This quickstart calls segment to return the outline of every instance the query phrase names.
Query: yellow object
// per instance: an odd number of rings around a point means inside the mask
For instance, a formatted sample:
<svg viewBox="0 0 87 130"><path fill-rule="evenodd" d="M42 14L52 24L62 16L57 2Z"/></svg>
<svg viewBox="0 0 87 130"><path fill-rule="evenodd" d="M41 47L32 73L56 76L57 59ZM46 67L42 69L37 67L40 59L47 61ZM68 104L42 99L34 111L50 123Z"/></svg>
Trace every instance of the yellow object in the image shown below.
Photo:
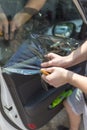
<svg viewBox="0 0 87 130"><path fill-rule="evenodd" d="M3 36L3 32L0 32L0 36Z"/></svg>
<svg viewBox="0 0 87 130"><path fill-rule="evenodd" d="M44 74L45 75L49 75L49 72L45 71L47 70L41 69L40 68L40 72Z"/></svg>

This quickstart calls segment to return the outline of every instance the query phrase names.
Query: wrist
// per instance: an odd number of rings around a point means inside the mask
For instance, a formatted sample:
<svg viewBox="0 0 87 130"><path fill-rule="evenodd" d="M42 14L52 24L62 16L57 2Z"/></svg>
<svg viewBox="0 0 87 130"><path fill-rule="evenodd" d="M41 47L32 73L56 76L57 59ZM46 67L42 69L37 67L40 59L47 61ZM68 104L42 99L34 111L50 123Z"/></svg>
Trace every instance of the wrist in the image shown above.
<svg viewBox="0 0 87 130"><path fill-rule="evenodd" d="M73 71L68 71L67 74L67 78L66 76L67 83L71 84L72 86L76 78L76 73L72 72Z"/></svg>
<svg viewBox="0 0 87 130"><path fill-rule="evenodd" d="M61 79L62 79L64 83L63 84L69 83L69 71L66 69L62 68L61 71L61 75L62 75Z"/></svg>
<svg viewBox="0 0 87 130"><path fill-rule="evenodd" d="M38 13L38 10L30 7L26 7L26 6L21 10L21 14L22 13L32 16Z"/></svg>
<svg viewBox="0 0 87 130"><path fill-rule="evenodd" d="M65 84L68 83L69 83L69 75L68 74L69 72L66 68L63 72L63 76L65 80Z"/></svg>
<svg viewBox="0 0 87 130"><path fill-rule="evenodd" d="M66 61L66 68L70 67L74 65L73 60L74 62L74 58L72 54L71 52L71 54L65 57Z"/></svg>

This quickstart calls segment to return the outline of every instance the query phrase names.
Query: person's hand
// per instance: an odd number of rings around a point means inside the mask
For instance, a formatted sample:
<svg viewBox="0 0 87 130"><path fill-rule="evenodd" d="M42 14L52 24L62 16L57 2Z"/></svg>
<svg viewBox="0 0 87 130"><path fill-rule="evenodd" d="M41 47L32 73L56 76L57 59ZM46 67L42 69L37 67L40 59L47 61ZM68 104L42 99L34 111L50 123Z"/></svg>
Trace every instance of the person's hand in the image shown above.
<svg viewBox="0 0 87 130"><path fill-rule="evenodd" d="M4 35L4 37L7 41L9 38L9 31L8 33L9 30L8 25L9 27L9 23L7 18L5 14L6 13L1 12L0 15L0 33L3 33Z"/></svg>
<svg viewBox="0 0 87 130"><path fill-rule="evenodd" d="M67 68L70 62L71 62L71 58L67 56L65 56L63 57L54 53L50 53L44 56L49 60L46 62L44 62L40 65L43 67L48 67L52 66L57 67L62 67Z"/></svg>
<svg viewBox="0 0 87 130"><path fill-rule="evenodd" d="M49 84L57 88L58 87L63 85L67 83L68 82L67 78L68 80L67 76L68 78L68 73L69 71L63 68L57 67L52 67L48 68L43 69L49 73L48 75L42 74L42 76L43 80L44 80Z"/></svg>
<svg viewBox="0 0 87 130"><path fill-rule="evenodd" d="M28 21L30 17L29 14L20 12L16 14L13 18L10 24L10 39L13 39L14 35L14 32L24 24Z"/></svg>

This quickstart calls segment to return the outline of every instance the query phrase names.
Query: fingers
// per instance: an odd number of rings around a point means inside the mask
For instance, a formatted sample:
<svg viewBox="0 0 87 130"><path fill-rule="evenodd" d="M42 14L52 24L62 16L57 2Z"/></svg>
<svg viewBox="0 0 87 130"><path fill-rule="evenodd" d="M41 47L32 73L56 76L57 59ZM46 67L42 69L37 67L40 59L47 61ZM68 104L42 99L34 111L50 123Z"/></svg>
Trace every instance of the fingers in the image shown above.
<svg viewBox="0 0 87 130"><path fill-rule="evenodd" d="M2 21L0 21L0 36L3 36L4 34L4 37L7 41L9 39L8 28L8 21L6 20Z"/></svg>
<svg viewBox="0 0 87 130"><path fill-rule="evenodd" d="M49 53L46 55L44 56L48 58L48 59L52 59L56 56L58 55L54 53Z"/></svg>
<svg viewBox="0 0 87 130"><path fill-rule="evenodd" d="M1 23L0 24L0 36L3 36L3 29Z"/></svg>
<svg viewBox="0 0 87 130"><path fill-rule="evenodd" d="M49 75L49 71L48 73L45 69L42 69L40 70L42 74L47 75Z"/></svg>
<svg viewBox="0 0 87 130"><path fill-rule="evenodd" d="M49 79L46 75L42 74L42 76L41 76L44 81L49 84L49 80L47 79Z"/></svg>
<svg viewBox="0 0 87 130"><path fill-rule="evenodd" d="M0 23L0 32L2 32L3 28L2 27L2 23Z"/></svg>
<svg viewBox="0 0 87 130"><path fill-rule="evenodd" d="M47 67L52 66L53 62L52 60L47 62L41 63L42 68L43 67Z"/></svg>
<svg viewBox="0 0 87 130"><path fill-rule="evenodd" d="M58 67L53 67L49 68L43 69L49 73L48 75L42 74L42 76L43 80L44 80L49 84L52 86L57 87L58 87L67 83L68 82L67 77L67 73L68 71L62 68Z"/></svg>
<svg viewBox="0 0 87 130"><path fill-rule="evenodd" d="M54 67L50 67L52 68L43 68L40 70L42 74L46 75L46 76L52 73L54 69Z"/></svg>
<svg viewBox="0 0 87 130"><path fill-rule="evenodd" d="M4 33L4 36L5 40L10 40L8 39L12 40L14 37L14 33L16 29L15 25L10 22L7 23L3 25L3 29L2 28L1 26L1 31L2 29Z"/></svg>
<svg viewBox="0 0 87 130"><path fill-rule="evenodd" d="M54 59L54 58L58 55L53 53L49 53L46 55L44 56L49 60L46 62L44 62L40 65L43 67L55 66L54 65L55 63L53 62L55 62Z"/></svg>
<svg viewBox="0 0 87 130"><path fill-rule="evenodd" d="M8 24L9 24L7 20L3 20L5 21L1 21L0 24L0 36L4 36L5 40L9 40L9 31Z"/></svg>
<svg viewBox="0 0 87 130"><path fill-rule="evenodd" d="M14 39L14 34L17 29L17 28L14 22L10 21L11 22L7 22L7 23L3 25L4 29L4 30L1 28L4 32L4 37L7 41L8 40L10 39L10 40Z"/></svg>
<svg viewBox="0 0 87 130"><path fill-rule="evenodd" d="M9 40L9 23L7 18L4 12L1 12L0 15L0 34L3 33L2 37L4 34L4 38L7 40Z"/></svg>
<svg viewBox="0 0 87 130"><path fill-rule="evenodd" d="M44 70L45 73L42 73L42 76L40 76L44 79L42 80L46 80L44 81L46 82L51 85L52 85L52 78L51 73L53 72L53 68L48 68L46 69L42 69L40 70Z"/></svg>
<svg viewBox="0 0 87 130"><path fill-rule="evenodd" d="M4 36L4 38L7 40L9 40L9 31L8 26L8 22L7 20L3 26Z"/></svg>
<svg viewBox="0 0 87 130"><path fill-rule="evenodd" d="M10 30L10 40L14 39L14 32L11 32Z"/></svg>
<svg viewBox="0 0 87 130"><path fill-rule="evenodd" d="M14 34L16 30L17 29L15 24L13 24L15 23L11 21L10 24L10 39L11 41L14 37Z"/></svg>

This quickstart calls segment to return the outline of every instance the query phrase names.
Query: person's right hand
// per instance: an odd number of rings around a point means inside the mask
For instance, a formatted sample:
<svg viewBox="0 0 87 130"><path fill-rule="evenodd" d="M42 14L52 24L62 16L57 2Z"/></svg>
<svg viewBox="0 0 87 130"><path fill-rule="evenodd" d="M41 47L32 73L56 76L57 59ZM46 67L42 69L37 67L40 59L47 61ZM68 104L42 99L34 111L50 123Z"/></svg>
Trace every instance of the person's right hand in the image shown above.
<svg viewBox="0 0 87 130"><path fill-rule="evenodd" d="M52 66L57 67L61 67L65 68L69 67L70 61L71 63L71 58L68 56L61 56L54 53L50 53L44 56L49 60L47 62L43 62L41 65L41 67L45 67L43 68L47 67L51 67Z"/></svg>
<svg viewBox="0 0 87 130"><path fill-rule="evenodd" d="M5 14L6 13L1 12L3 13L0 13L0 33L4 33L4 37L7 41L9 38L9 31L8 33L9 27L9 23L7 18Z"/></svg>
<svg viewBox="0 0 87 130"><path fill-rule="evenodd" d="M72 73L66 69L59 67L51 67L47 68L43 68L43 70L44 70L48 73L50 73L46 75L44 74L43 73L41 77L44 79L42 80L46 80L44 81L51 85L57 88L58 87L59 87L67 83L68 83L68 81L69 77Z"/></svg>

